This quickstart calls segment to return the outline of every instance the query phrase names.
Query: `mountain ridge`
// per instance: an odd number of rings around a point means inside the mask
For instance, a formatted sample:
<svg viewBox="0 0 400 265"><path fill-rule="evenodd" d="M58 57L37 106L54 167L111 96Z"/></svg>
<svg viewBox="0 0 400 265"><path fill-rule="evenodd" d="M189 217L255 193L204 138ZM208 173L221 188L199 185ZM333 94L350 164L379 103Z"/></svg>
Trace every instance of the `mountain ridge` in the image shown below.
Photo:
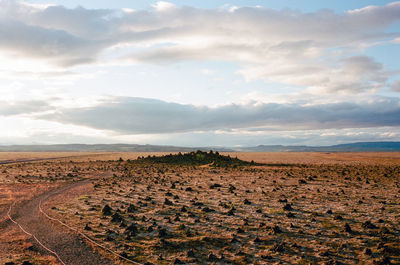
<svg viewBox="0 0 400 265"><path fill-rule="evenodd" d="M390 141L385 141L381 142L358 142L325 146L290 145L263 145L243 147L217 147L213 146L207 147L190 147L167 145L155 145L147 144L143 145L137 144L61 144L43 145L39 144L31 145L0 145L0 152L78 152L82 151L103 152L189 152L199 150L204 151L213 150L223 152L232 152L236 151L243 152L371 152L375 151L380 152L400 151L400 142Z"/></svg>
<svg viewBox="0 0 400 265"><path fill-rule="evenodd" d="M325 146L312 146L300 145L296 146L274 145L260 145L253 147L243 148L242 151L265 152L351 152L384 151L400 151L400 142L388 141L382 142L358 142Z"/></svg>

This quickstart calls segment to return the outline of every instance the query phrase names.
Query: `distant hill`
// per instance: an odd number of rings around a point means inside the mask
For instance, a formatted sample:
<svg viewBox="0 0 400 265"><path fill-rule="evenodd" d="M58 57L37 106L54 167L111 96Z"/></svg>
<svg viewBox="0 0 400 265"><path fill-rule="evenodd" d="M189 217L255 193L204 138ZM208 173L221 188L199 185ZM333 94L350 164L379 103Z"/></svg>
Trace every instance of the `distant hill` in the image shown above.
<svg viewBox="0 0 400 265"><path fill-rule="evenodd" d="M183 147L175 146L153 145L123 144L67 144L45 145L0 145L0 152L79 152L83 151L92 152L190 152L199 150L204 151L212 150L222 152L242 151L245 152L356 152L389 151L400 151L400 142L359 142L357 143L352 143L328 146L304 146L264 145L260 145L252 147L228 148L230 147Z"/></svg>
<svg viewBox="0 0 400 265"><path fill-rule="evenodd" d="M400 151L400 142L360 142L356 143L352 143L336 145L328 146L295 146L273 145L260 145L253 147L245 147L240 149L241 151L256 152L356 152L389 151Z"/></svg>
<svg viewBox="0 0 400 265"><path fill-rule="evenodd" d="M92 152L189 152L198 150L205 151L213 150L220 151L233 151L232 149L216 147L182 147L174 146L152 145L124 144L56 144L54 145L10 145L0 146L0 152L79 152L83 151Z"/></svg>

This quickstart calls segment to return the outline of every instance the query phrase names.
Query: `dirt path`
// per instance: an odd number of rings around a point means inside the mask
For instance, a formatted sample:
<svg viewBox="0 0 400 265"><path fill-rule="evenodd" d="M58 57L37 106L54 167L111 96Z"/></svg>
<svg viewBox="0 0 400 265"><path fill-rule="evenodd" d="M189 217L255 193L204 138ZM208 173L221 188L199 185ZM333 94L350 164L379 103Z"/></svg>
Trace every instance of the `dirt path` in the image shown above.
<svg viewBox="0 0 400 265"><path fill-rule="evenodd" d="M77 235L56 224L52 223L41 214L38 207L40 202L44 203L57 196L68 193L71 190L78 187L89 184L92 180L83 180L78 182L66 184L59 188L47 192L33 198L32 200L15 205L10 212L11 217L23 227L28 232L36 236L36 238L48 248L57 253L60 259L67 265L103 265L114 264L113 262L105 258L92 248L86 244L84 240ZM44 247L39 245L32 237L31 240L35 248L39 252L46 255L50 254ZM8 225L15 225L10 220Z"/></svg>

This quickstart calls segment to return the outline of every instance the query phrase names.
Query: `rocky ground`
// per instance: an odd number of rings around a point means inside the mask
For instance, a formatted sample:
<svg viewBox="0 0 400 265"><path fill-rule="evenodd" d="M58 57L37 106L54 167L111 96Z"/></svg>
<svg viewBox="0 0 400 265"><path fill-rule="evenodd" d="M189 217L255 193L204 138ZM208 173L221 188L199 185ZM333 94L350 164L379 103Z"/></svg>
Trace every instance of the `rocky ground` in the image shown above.
<svg viewBox="0 0 400 265"><path fill-rule="evenodd" d="M400 264L400 161L383 159L381 163L374 157L374 162L328 163L274 163L265 165L217 163L194 164L143 159L137 160L120 159L105 160L97 159L89 161L55 161L24 165L22 169L2 165L6 173L2 175L5 182L17 182L21 185L64 182L101 172L109 172L112 177L97 179L93 185L77 197L48 201L44 207L49 215L58 218L83 232L91 238L129 259L146 264ZM99 250L103 254L121 264L130 264L120 259Z"/></svg>
<svg viewBox="0 0 400 265"><path fill-rule="evenodd" d="M114 178L98 180L90 194L52 208L50 213L74 224L91 237L130 259L144 263L163 264L212 264L264 264L268 263L311 264L386 264L400 262L400 167L396 165L338 165L287 164L276 166L252 166L224 167L176 165L171 164L137 163L130 161L118 161L113 166Z"/></svg>

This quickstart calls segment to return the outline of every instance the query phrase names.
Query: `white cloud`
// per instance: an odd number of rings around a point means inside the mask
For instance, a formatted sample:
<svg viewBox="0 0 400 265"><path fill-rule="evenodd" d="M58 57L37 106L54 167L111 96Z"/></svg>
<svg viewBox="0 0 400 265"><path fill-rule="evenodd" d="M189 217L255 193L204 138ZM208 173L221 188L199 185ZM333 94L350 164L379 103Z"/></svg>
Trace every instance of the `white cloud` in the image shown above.
<svg viewBox="0 0 400 265"><path fill-rule="evenodd" d="M157 2L149 10L67 8L55 5L32 4L20 1L0 0L0 72L2 99L0 103L0 121L6 121L0 134L3 139L22 139L26 142L46 139L50 142L64 141L141 142L193 145L204 142L224 145L271 143L321 143L361 140L400 139L400 107L398 99L379 97L390 90L400 92L399 69L387 69L380 59L365 55L364 50L372 46L399 43L400 33L393 31L391 26L400 20L400 2L379 6L371 6L342 13L325 10L308 13L290 9L276 10L260 7L240 7L226 6L214 10L188 7L178 7L168 2ZM200 96L205 104L222 104L215 107L173 103L154 99L129 97L138 95L140 89L155 91L144 97L157 97L177 102L194 102L193 98ZM119 81L119 71L127 76L131 76L131 69L145 75L142 80L135 75ZM179 71L184 67L192 68L195 64L180 64L186 61L196 62L194 71ZM162 72L167 64L169 69L176 68L177 75L172 77L168 71ZM235 69L237 76L226 76L229 69ZM133 64L158 64L151 66L126 67ZM101 97L105 94L122 95L127 97ZM248 81L263 80L267 82L244 83ZM114 91L112 85L124 87ZM186 82L173 82L181 77Z"/></svg>
<svg viewBox="0 0 400 265"><path fill-rule="evenodd" d="M391 87L393 91L400 92L400 80L398 80L394 82Z"/></svg>
<svg viewBox="0 0 400 265"><path fill-rule="evenodd" d="M62 67L113 60L117 55L134 62L172 63L184 60L212 60L234 62L241 66L239 73L249 80L260 79L296 86L309 87L310 91L334 92L339 91L356 92L384 87L389 74L374 58L364 57L356 50L360 47L388 42L395 42L400 38L399 33L387 33L385 29L400 19L400 1L383 6L372 6L339 14L326 10L308 13L288 9L277 11L272 9L243 7L239 8L209 10L187 7L177 7L172 3L160 1L153 5L153 9L145 11L92 10L81 8L69 9L59 6L41 6L29 5L15 1L0 1L0 53L13 57L31 58ZM356 62L345 58L360 58ZM114 47L119 47L119 53L115 53Z"/></svg>
<svg viewBox="0 0 400 265"><path fill-rule="evenodd" d="M176 7L173 3L162 1L158 1L157 3L152 5L154 9L156 9L158 11L166 11L176 8Z"/></svg>
<svg viewBox="0 0 400 265"><path fill-rule="evenodd" d="M207 75L214 75L216 72L216 70L208 69L202 69L201 72L202 74Z"/></svg>
<svg viewBox="0 0 400 265"><path fill-rule="evenodd" d="M53 99L38 101L16 101L0 102L0 121L6 129L0 132L0 144L19 143L114 143L118 142L164 144L199 146L221 145L230 146L237 145L280 144L304 144L313 145L360 141L400 140L400 103L398 99L390 99L380 98L373 101L354 103L340 103L307 105L298 103L282 104L252 102L244 104L230 104L212 108L203 106L184 105L151 99L139 98L105 98L100 101L82 104L78 107L71 103L68 107Z"/></svg>
<svg viewBox="0 0 400 265"><path fill-rule="evenodd" d="M7 116L37 113L51 109L50 105L46 101L36 100L32 100L28 101L16 101L12 102L8 101L0 101L0 116Z"/></svg>

